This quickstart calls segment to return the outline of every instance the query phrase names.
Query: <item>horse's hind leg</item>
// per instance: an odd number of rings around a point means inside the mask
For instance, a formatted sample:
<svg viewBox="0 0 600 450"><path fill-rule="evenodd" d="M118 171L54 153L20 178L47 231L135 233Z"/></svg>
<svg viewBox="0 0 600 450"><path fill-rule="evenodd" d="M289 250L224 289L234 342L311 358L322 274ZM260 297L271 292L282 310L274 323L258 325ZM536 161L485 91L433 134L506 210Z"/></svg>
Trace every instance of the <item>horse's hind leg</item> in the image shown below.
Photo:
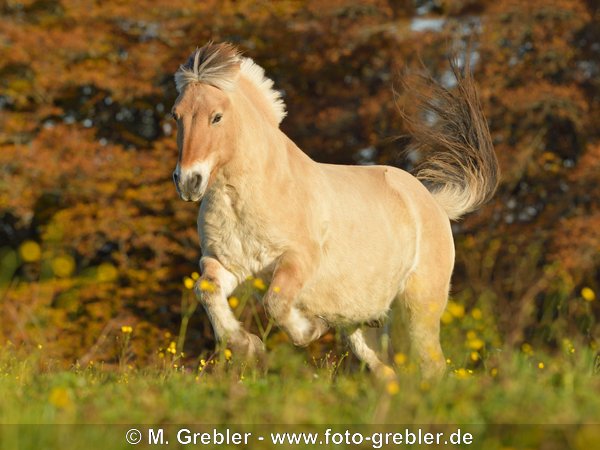
<svg viewBox="0 0 600 450"><path fill-rule="evenodd" d="M358 359L367 364L369 368L378 378L385 379L394 378L395 376L393 369L383 363L377 354L367 343L362 329L357 328L347 334L347 339L352 351Z"/></svg>
<svg viewBox="0 0 600 450"><path fill-rule="evenodd" d="M440 319L446 305L449 287L449 282L442 283L438 286L434 283L429 282L413 273L408 281L403 296L408 312L410 341L412 349L418 354L422 377L427 380L436 380L442 377L445 371L446 364L440 343Z"/></svg>
<svg viewBox="0 0 600 450"><path fill-rule="evenodd" d="M198 299L205 309L213 327L218 344L230 347L233 353L242 355L247 358L260 357L264 350L263 344L259 337L244 330L234 315L228 303L227 297L231 294L238 284L237 280L233 274L225 269L216 259L209 257L203 257L200 262L200 267L202 275L196 284L195 291Z"/></svg>

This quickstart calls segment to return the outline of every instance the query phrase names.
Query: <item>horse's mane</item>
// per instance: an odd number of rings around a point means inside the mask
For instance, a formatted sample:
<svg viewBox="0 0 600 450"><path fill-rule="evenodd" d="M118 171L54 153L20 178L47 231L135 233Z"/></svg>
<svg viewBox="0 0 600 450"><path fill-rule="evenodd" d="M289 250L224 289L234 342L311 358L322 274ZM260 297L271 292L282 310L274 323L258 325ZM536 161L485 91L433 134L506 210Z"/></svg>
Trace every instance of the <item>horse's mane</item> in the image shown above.
<svg viewBox="0 0 600 450"><path fill-rule="evenodd" d="M277 123L281 122L286 115L285 106L280 93L273 88L273 81L265 76L264 69L255 63L250 58L242 57L236 47L227 43L217 44L209 43L204 46L195 50L185 64L181 65L175 74L176 91L181 92L188 83L198 82L208 84L225 91L232 91L235 87L238 73L254 84L259 91L265 96L274 113Z"/></svg>

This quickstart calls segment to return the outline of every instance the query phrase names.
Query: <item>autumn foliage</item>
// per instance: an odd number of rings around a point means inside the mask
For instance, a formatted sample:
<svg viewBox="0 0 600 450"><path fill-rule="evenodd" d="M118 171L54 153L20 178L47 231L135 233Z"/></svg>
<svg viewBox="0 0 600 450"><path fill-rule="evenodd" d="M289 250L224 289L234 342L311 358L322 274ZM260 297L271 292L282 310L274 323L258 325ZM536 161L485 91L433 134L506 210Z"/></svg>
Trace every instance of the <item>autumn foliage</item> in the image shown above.
<svg viewBox="0 0 600 450"><path fill-rule="evenodd" d="M86 2L66 0L0 1L0 338L24 346L43 345L64 362L116 359L114 336L125 326L134 326L133 361L149 361L178 334L182 311L190 294L182 280L196 270L200 252L195 226L196 206L179 201L170 177L176 161L175 125L168 115L176 95L172 74L195 47L210 41L231 41L264 68L284 95L289 112L281 127L309 155L319 161L352 164L388 163L409 169L414 161L402 153L407 141L398 107L405 107L397 76L402 70L428 70L451 87L447 59L449 52L475 51L474 70L504 176L496 198L479 212L454 225L457 253L452 305L483 311L498 334L497 346L532 343L554 349L573 339L594 346L599 329L600 253L600 11L595 2L579 0L518 0L366 1L335 0L296 2L161 0ZM203 313L192 316L185 351L198 354L212 345L212 331Z"/></svg>

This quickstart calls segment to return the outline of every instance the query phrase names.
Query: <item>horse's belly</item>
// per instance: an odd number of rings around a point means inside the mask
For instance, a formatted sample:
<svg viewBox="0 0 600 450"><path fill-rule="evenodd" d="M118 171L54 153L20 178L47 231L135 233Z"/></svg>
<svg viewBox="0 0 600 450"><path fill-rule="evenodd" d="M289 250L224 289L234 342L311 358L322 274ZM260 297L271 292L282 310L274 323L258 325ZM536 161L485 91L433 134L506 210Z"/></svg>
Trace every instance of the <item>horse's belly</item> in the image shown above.
<svg viewBox="0 0 600 450"><path fill-rule="evenodd" d="M320 277L303 289L298 299L300 308L310 315L320 316L333 325L341 325L372 321L384 317L388 311L391 304L398 294L407 275L405 271L398 269L381 273L376 277L366 277L359 273L325 277Z"/></svg>

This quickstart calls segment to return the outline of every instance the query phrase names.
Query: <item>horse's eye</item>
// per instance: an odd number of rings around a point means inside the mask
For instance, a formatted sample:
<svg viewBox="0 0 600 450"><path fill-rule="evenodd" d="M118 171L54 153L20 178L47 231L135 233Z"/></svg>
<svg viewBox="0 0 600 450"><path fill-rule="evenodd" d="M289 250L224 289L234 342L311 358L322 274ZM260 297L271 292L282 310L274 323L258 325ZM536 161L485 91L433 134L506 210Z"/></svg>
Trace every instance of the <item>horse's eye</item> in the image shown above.
<svg viewBox="0 0 600 450"><path fill-rule="evenodd" d="M221 121L222 117L222 114L220 113L216 113L212 120L212 124L215 124Z"/></svg>

